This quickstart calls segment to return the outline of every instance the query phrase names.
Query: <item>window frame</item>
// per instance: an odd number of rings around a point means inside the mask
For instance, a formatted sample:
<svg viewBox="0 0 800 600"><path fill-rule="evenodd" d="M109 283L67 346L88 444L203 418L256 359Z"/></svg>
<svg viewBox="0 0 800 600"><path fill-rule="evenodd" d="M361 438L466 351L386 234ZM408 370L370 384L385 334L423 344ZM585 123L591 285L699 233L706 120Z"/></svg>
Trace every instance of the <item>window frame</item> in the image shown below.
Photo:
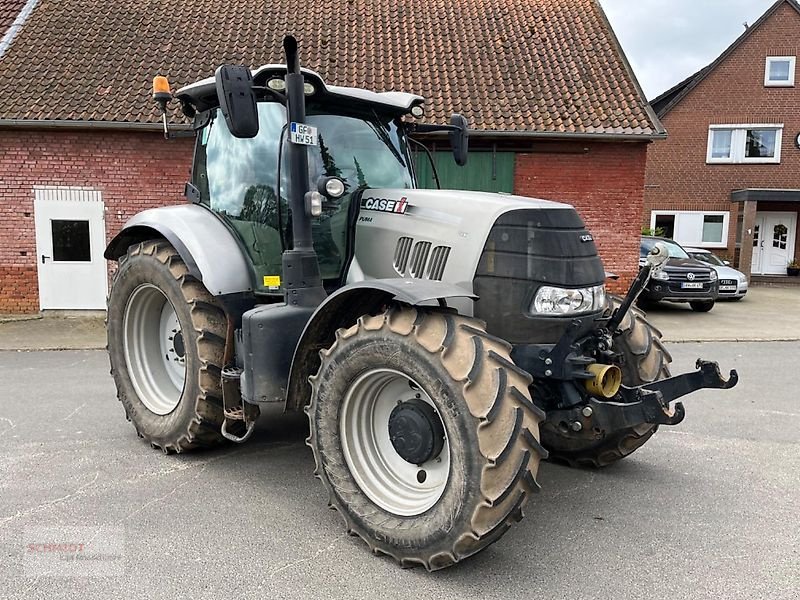
<svg viewBox="0 0 800 600"><path fill-rule="evenodd" d="M682 246L710 249L724 249L728 248L728 241L730 217L730 211L716 210L652 210L650 218L650 225L651 229L655 229L657 216L674 216L674 229L673 240ZM699 215L703 217L710 216L723 216L721 242L702 242L702 227L699 233L698 241L681 239L677 236L681 233L680 220L680 215Z"/></svg>
<svg viewBox="0 0 800 600"><path fill-rule="evenodd" d="M764 85L766 87L794 87L795 83L795 78L796 56L766 56L765 66ZM770 80L770 67L773 62L778 62L781 61L789 61L789 79L785 81L775 80Z"/></svg>
<svg viewBox="0 0 800 600"><path fill-rule="evenodd" d="M773 124L710 124L708 130L706 164L781 164L781 149L784 124L771 123ZM775 152L773 157L746 157L747 132L751 130L774 130L776 134L775 139ZM714 132L719 130L731 130L731 149L729 157L712 157Z"/></svg>

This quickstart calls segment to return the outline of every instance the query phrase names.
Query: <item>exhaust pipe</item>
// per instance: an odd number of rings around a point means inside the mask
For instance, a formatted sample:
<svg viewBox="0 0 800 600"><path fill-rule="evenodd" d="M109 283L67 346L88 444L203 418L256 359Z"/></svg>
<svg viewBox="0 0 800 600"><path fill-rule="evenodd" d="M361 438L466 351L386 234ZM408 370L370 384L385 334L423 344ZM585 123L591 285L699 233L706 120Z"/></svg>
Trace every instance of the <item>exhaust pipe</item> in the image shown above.
<svg viewBox="0 0 800 600"><path fill-rule="evenodd" d="M585 381L585 386L588 392L592 395L609 399L615 396L621 387L622 381L622 373L619 367L615 365L610 365L594 363L587 366L587 371L593 375L593 377Z"/></svg>

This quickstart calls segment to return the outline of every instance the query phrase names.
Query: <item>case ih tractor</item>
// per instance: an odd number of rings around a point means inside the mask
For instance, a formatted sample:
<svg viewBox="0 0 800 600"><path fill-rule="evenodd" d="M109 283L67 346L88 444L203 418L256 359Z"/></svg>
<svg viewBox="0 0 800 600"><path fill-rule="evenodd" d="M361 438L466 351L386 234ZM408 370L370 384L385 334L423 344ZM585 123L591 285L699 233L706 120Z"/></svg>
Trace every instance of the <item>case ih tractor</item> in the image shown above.
<svg viewBox="0 0 800 600"><path fill-rule="evenodd" d="M326 85L318 74L300 67L295 39L285 38L286 64L258 67L221 66L213 77L179 89L175 95L197 134L188 204L144 211L131 219L109 245L105 257L118 263L108 303L108 349L118 395L139 436L165 452L181 452L249 438L260 411L272 407L307 413L317 474L350 532L363 538L374 553L388 554L404 566L420 564L431 570L451 565L497 541L519 518L530 495L540 489L536 477L540 460L549 457L572 465L607 466L641 447L661 425L674 425L685 417L676 399L700 388L732 388L737 374L725 381L715 363L699 361L695 372L671 377L659 334L632 305L651 274L667 257L655 249L624 299L605 295L605 273L592 237L572 206L503 194L417 189L410 144L415 133L447 130L457 163L467 160L467 123L456 114L449 125L421 124L423 97ZM164 78L156 78L155 97L165 112L172 95Z"/></svg>

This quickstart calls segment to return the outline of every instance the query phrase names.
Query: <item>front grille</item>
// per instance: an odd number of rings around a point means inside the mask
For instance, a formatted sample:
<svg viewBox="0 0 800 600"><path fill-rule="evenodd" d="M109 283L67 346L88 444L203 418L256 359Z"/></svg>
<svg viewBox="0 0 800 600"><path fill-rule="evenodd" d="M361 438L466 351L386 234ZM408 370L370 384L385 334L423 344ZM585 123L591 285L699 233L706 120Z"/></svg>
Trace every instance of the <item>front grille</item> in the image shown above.
<svg viewBox="0 0 800 600"><path fill-rule="evenodd" d="M670 281L684 281L707 282L711 281L711 277L710 272L696 271L668 271ZM692 278L687 277L691 273L695 276Z"/></svg>

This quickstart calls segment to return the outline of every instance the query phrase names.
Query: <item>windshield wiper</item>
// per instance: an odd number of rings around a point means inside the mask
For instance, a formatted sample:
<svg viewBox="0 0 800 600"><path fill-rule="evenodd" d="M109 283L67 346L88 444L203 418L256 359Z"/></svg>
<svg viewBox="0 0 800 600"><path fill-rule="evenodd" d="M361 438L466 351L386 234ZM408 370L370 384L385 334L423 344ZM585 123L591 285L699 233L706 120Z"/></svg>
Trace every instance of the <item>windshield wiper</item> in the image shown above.
<svg viewBox="0 0 800 600"><path fill-rule="evenodd" d="M392 142L387 132L383 130L377 115L373 108L373 114L375 118L375 122L366 121L370 127L384 144L388 147L403 167L408 167L402 155Z"/></svg>

